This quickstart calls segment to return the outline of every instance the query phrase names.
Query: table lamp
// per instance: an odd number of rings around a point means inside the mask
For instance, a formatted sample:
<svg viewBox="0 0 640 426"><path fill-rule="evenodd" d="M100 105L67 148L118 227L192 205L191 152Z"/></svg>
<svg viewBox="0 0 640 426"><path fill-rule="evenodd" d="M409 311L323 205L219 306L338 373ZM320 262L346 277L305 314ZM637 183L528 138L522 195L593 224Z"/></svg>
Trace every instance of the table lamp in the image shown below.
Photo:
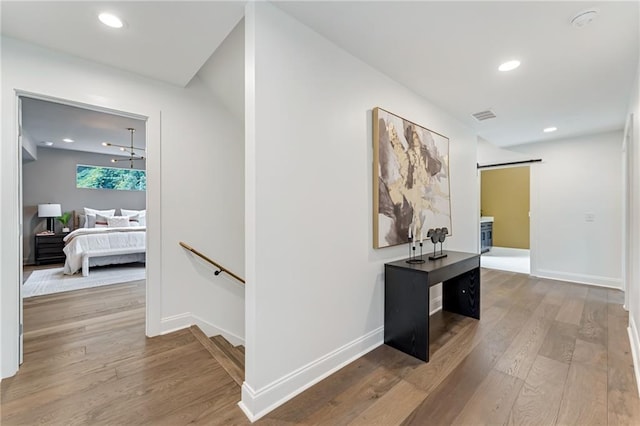
<svg viewBox="0 0 640 426"><path fill-rule="evenodd" d="M38 217L47 217L47 230L54 233L54 218L62 216L61 208L61 204L38 204Z"/></svg>

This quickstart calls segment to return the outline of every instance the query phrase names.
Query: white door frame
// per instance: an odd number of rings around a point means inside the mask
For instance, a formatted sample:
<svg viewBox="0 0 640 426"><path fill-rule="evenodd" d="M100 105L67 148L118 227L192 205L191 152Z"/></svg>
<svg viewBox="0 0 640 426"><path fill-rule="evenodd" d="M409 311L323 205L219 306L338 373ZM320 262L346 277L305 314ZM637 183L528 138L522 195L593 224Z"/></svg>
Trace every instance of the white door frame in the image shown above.
<svg viewBox="0 0 640 426"><path fill-rule="evenodd" d="M12 185L15 192L12 197L16 204L5 213L13 226L6 226L3 230L3 239L8 239L15 250L3 254L3 258L8 258L12 261L2 265L6 271L1 275L14 285L3 283L0 296L2 317L8 319L3 326L1 338L2 356L1 377L9 377L16 373L22 358L22 337L20 330L22 319L22 298L21 294L23 257L22 248L22 144L19 125L21 111L19 99L23 97L38 99L142 120L146 122L145 128L147 145L146 161L147 177L146 201L147 205L147 239L145 332L146 336L155 336L161 333L161 272L160 268L161 250L161 190L160 181L161 168L160 147L161 125L161 112L157 110L134 113L126 111L144 111L146 108L124 102L120 103L114 108L92 104L75 99L66 99L55 96L18 89L14 89L13 111L4 111L5 114L13 114L13 119L8 122L16 128L7 129L14 141L10 148L13 168Z"/></svg>
<svg viewBox="0 0 640 426"><path fill-rule="evenodd" d="M631 221L632 217L631 213L634 198L632 189L633 169L633 124L634 116L632 112L628 118L625 127L622 148L622 183L623 187L622 196L622 271L622 288L624 292L624 309L629 311L629 294L628 287L631 281L631 273L632 263L631 258L632 226Z"/></svg>
<svg viewBox="0 0 640 426"><path fill-rule="evenodd" d="M533 272L537 270L536 256L537 248L537 241L535 241L535 235L538 235L534 232L536 212L538 208L537 203L537 185L534 184L534 176L538 176L534 171L538 168L532 167L540 163L536 161L537 162L524 163L509 165L502 165L491 167L491 166L478 169L478 212L480 212L482 191L481 190L481 181L482 171L507 168L524 167L529 167L529 186L530 196L529 219L530 246L529 250L530 256L530 270L529 275L533 276L537 275ZM480 253L481 242L479 237L478 242L478 252ZM481 225L478 220L478 237L480 234L480 229Z"/></svg>

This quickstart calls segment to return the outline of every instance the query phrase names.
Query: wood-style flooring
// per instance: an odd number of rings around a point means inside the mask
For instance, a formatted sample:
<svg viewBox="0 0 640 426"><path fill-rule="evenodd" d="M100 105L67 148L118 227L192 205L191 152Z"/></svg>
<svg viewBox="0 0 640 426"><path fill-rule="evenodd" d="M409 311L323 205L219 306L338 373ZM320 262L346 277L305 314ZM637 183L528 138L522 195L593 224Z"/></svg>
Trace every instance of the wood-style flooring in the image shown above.
<svg viewBox="0 0 640 426"><path fill-rule="evenodd" d="M618 291L548 280L507 272L482 270L482 316L480 321L440 311L431 318L430 363L424 363L383 345L330 376L255 423L271 425L318 424L401 425L496 424L585 425L593 424L640 425L640 406L626 329L629 318L621 306L623 295ZM25 362L17 376L2 381L2 424L167 424L249 424L236 404L240 397L240 389L188 330L150 339L144 337L144 287L142 282L101 288L101 296L87 290L30 299L25 304Z"/></svg>
<svg viewBox="0 0 640 426"><path fill-rule="evenodd" d="M145 282L128 283L30 298L24 301L24 362L16 376L1 381L1 425L131 425L140 424L181 425L194 421L201 424L248 424L246 417L236 405L240 398L240 388L220 366L188 329L155 338L145 338Z"/></svg>

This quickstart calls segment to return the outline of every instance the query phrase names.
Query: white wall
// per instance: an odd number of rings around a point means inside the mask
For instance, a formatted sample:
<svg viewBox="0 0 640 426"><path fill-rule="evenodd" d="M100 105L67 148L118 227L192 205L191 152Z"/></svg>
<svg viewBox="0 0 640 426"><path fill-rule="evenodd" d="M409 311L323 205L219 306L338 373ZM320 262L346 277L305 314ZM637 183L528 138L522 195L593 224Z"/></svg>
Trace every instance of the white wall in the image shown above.
<svg viewBox="0 0 640 426"><path fill-rule="evenodd" d="M630 216L631 222L628 231L631 236L630 241L629 260L627 274L630 280L627 284L629 319L629 333L637 384L640 389L640 336L639 332L640 322L640 62L636 74L636 79L629 107L629 114L633 114L633 120L630 124L631 136L630 159L631 173L630 197L627 201L630 207Z"/></svg>
<svg viewBox="0 0 640 426"><path fill-rule="evenodd" d="M213 94L240 122L244 123L244 24L244 18L234 28L202 67L197 74Z"/></svg>
<svg viewBox="0 0 640 426"><path fill-rule="evenodd" d="M406 256L406 246L373 250L372 237L372 108L379 106L449 137L453 236L445 245L449 249L478 252L478 202L475 134L428 102L346 52L268 3L249 4L245 15L246 57L246 253L247 275L246 375L241 406L253 418L260 416L345 363L381 344L383 340L383 263Z"/></svg>
<svg viewBox="0 0 640 426"><path fill-rule="evenodd" d="M22 140L23 154L23 162L28 161L37 160L37 146L27 131L23 129Z"/></svg>
<svg viewBox="0 0 640 426"><path fill-rule="evenodd" d="M214 99L197 77L184 89L7 38L2 38L2 145L0 150L1 180L0 195L4 205L0 213L1 299L1 376L6 377L15 373L17 367L19 258L18 149L16 141L16 109L15 90L20 90L147 117L147 202L148 212L147 301L149 308L147 335L153 335L196 322L229 331L233 336L242 337L244 322L242 291L235 288L224 278L214 277L212 269L206 269L178 246L179 239L187 242L231 269L243 273L243 152L241 127Z"/></svg>
<svg viewBox="0 0 640 426"><path fill-rule="evenodd" d="M218 104L197 78L185 90L191 101L165 107L163 111L163 119L162 154L162 280L172 283L163 293L163 330L167 331L196 323L209 335L222 334L234 344L244 344L244 286L226 275L213 276L215 269L179 246L178 242L183 241L240 276L244 276L244 150L242 125L225 109Z"/></svg>
<svg viewBox="0 0 640 426"><path fill-rule="evenodd" d="M556 279L618 288L622 287L621 274L621 209L622 201L621 178L621 150L623 137L622 130L605 133L516 146L511 146L510 150L527 153L544 161L531 165L531 219L532 275Z"/></svg>
<svg viewBox="0 0 640 426"><path fill-rule="evenodd" d="M513 162L518 162L532 160L530 155L520 153L510 150L509 147L505 148L501 148L478 136L477 155L477 161L479 166L490 166Z"/></svg>

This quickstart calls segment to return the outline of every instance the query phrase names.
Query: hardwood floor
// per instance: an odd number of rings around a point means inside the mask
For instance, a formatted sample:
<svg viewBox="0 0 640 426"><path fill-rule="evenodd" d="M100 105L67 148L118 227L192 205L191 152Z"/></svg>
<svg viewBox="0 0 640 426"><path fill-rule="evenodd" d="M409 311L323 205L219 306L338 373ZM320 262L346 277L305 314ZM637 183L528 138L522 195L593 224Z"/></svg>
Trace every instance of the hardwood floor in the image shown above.
<svg viewBox="0 0 640 426"><path fill-rule="evenodd" d="M482 321L443 312L436 313L431 320L430 362L426 364L384 345L365 355L291 400L256 423L270 425L316 424L339 425L543 424L585 424L640 425L640 406L626 329L628 318L622 307L622 292L529 277L513 273L482 269ZM150 339L144 337L144 283L139 282L101 288L98 295L86 290L32 298L25 303L25 362L17 376L2 381L2 424L128 424L249 424L237 406L241 390L188 330Z"/></svg>
<svg viewBox="0 0 640 426"><path fill-rule="evenodd" d="M149 339L144 336L145 292L144 281L129 283L29 298L24 301L24 362L16 376L1 381L1 425L29 425L110 424L114 425L153 424L179 425L193 422L203 424L249 424L244 415L236 405L240 397L240 388L226 373L188 329L167 335Z"/></svg>
<svg viewBox="0 0 640 426"><path fill-rule="evenodd" d="M352 363L272 412L257 424L398 425L476 425L487 424L588 425L593 424L640 425L640 406L627 334L628 316L622 307L623 294L618 291L529 277L525 275L482 269L482 318L479 322L447 312L437 312L431 319L430 362L425 364L384 345Z"/></svg>

